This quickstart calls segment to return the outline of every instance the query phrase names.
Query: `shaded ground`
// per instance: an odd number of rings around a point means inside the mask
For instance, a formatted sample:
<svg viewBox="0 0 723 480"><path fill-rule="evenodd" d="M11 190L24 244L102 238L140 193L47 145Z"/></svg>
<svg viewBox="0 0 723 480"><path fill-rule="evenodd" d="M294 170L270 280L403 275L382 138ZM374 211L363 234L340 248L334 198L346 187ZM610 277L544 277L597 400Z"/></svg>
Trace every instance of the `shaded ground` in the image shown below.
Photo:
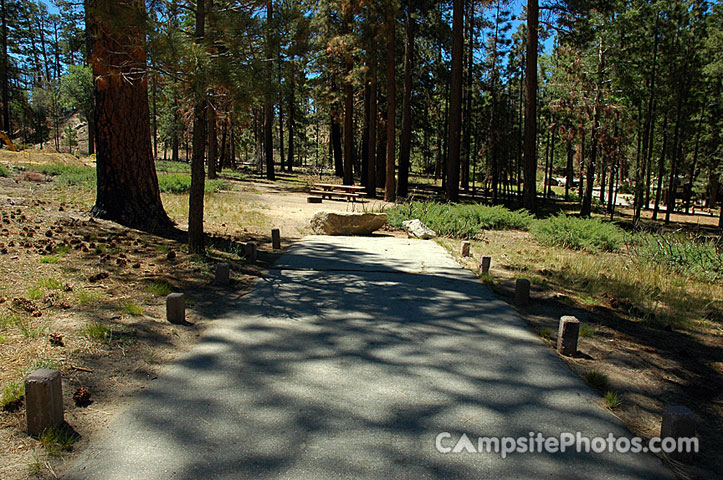
<svg viewBox="0 0 723 480"><path fill-rule="evenodd" d="M108 430L104 439L88 447L64 479L255 478L321 479L326 478L470 478L576 478L582 470L587 478L673 478L656 457L647 455L595 454L525 454L503 459L494 453L443 455L435 451L435 436L441 432L479 436L527 436L530 431L551 435L579 431L588 436L628 435L613 415L596 405L596 398L525 326L521 318L458 265L434 242L389 238L311 237L293 247L223 321L218 319L192 351L165 371Z"/></svg>

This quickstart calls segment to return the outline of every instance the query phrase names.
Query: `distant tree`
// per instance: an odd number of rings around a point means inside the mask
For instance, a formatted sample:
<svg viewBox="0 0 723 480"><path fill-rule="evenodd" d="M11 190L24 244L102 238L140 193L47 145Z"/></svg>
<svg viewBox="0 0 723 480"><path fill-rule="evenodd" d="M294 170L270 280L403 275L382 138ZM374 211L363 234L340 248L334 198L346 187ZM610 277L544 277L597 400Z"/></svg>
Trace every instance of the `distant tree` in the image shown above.
<svg viewBox="0 0 723 480"><path fill-rule="evenodd" d="M464 0L453 0L452 54L451 61L452 62L450 88L449 117L449 131L446 186L446 199L451 202L457 202L459 198L459 183L461 146L460 141L462 114L462 76L463 54L463 22Z"/></svg>
<svg viewBox="0 0 723 480"><path fill-rule="evenodd" d="M95 151L94 110L95 103L93 73L90 67L70 65L68 69L67 73L61 77L61 91L64 97L70 106L80 112L85 120L88 124L88 154L94 154Z"/></svg>

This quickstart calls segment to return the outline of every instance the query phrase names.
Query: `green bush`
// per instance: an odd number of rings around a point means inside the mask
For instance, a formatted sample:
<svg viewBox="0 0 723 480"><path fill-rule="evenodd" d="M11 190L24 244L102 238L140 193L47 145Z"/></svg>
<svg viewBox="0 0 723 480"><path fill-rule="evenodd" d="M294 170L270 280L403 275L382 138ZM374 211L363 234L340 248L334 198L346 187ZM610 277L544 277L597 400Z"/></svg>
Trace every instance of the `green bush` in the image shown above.
<svg viewBox="0 0 723 480"><path fill-rule="evenodd" d="M39 171L46 175L57 177L55 182L63 186L74 185L94 185L96 181L96 172L94 168L90 167L85 167L70 165L64 165L59 164L55 165L46 165L33 168Z"/></svg>
<svg viewBox="0 0 723 480"><path fill-rule="evenodd" d="M675 271L705 281L715 282L723 279L723 243L720 238L710 238L700 237L692 234L676 233L656 234L642 233L635 236L633 244L637 260L665 265Z"/></svg>
<svg viewBox="0 0 723 480"><path fill-rule="evenodd" d="M609 222L604 221L599 218L584 218L569 216L562 213L544 220L536 221L530 229L533 235L543 244L558 246L578 250L585 250L589 252L610 251L616 251L622 247L626 239L626 233L617 226Z"/></svg>
<svg viewBox="0 0 723 480"><path fill-rule="evenodd" d="M387 211L389 224L400 229L404 220L419 219L430 228L436 231L438 235L462 238L470 238L476 236L483 230L519 229L524 230L528 229L533 220L532 216L524 210L513 211L501 206L446 204L435 202L412 202L408 204L395 207Z"/></svg>
<svg viewBox="0 0 723 480"><path fill-rule="evenodd" d="M191 177L188 175L176 173L174 174L162 174L158 176L160 191L167 193L180 194L189 192L191 184ZM205 186L205 193L215 193L227 186L223 180L207 180Z"/></svg>

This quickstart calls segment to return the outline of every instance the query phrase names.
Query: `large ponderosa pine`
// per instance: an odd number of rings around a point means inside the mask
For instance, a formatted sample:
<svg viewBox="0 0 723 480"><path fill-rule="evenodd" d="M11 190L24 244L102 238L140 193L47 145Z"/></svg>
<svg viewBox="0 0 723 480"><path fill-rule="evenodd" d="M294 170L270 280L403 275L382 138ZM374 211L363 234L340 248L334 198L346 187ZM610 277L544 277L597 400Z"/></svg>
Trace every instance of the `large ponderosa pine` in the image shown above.
<svg viewBox="0 0 723 480"><path fill-rule="evenodd" d="M87 5L88 23L92 40L92 51L90 61L95 79L97 154L97 198L91 213L97 217L112 220L127 226L152 231L169 229L172 225L162 205L151 145L144 24L145 18L145 3L140 0L109 1L105 0L88 0Z"/></svg>

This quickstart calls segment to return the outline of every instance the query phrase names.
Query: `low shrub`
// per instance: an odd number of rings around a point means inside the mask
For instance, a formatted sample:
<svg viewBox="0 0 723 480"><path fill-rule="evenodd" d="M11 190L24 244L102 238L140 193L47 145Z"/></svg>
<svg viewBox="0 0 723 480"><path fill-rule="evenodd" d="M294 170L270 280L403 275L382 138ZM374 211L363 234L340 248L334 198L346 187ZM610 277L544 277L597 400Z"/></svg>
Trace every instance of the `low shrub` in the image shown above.
<svg viewBox="0 0 723 480"><path fill-rule="evenodd" d="M633 246L636 258L640 261L663 265L679 273L705 281L716 282L723 279L723 242L719 237L713 238L706 238L692 234L678 233L655 234L651 233L642 233L635 236Z"/></svg>
<svg viewBox="0 0 723 480"><path fill-rule="evenodd" d="M515 229L524 230L528 229L533 220L533 216L523 210L513 211L501 206L447 204L436 202L413 202L395 207L387 211L388 221L394 227L401 228L403 220L419 219L427 226L436 231L438 235L460 238L473 238L483 230L492 230Z"/></svg>
<svg viewBox="0 0 723 480"><path fill-rule="evenodd" d="M563 247L578 250L583 250L593 253L604 251L612 252L620 249L625 244L626 234L622 229L612 223L596 218L584 218L569 216L562 213L547 219L534 222L530 229L535 238L543 244Z"/></svg>
<svg viewBox="0 0 723 480"><path fill-rule="evenodd" d="M160 190L165 193L180 194L186 193L190 191L191 183L191 178L189 175L177 173L171 174L162 174L158 176ZM227 186L223 180L207 180L205 184L205 193L215 193Z"/></svg>
<svg viewBox="0 0 723 480"><path fill-rule="evenodd" d="M70 165L54 164L56 165L44 165L33 169L41 171L45 175L56 177L56 182L62 186L76 185L79 186L87 186L94 185L96 181L96 172L94 168L90 167L85 167Z"/></svg>

